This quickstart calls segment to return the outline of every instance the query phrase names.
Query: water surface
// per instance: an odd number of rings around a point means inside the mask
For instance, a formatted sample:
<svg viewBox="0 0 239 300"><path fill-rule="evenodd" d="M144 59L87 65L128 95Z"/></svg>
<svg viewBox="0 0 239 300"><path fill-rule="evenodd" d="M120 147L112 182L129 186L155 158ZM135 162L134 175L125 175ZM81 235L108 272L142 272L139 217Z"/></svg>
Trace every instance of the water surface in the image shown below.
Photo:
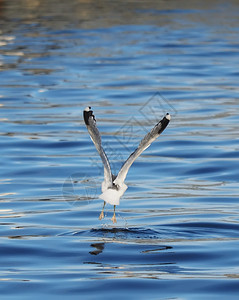
<svg viewBox="0 0 239 300"><path fill-rule="evenodd" d="M238 101L238 30L237 13L238 5L236 1L207 1L204 7L196 2L188 3L183 1L115 2L103 1L99 4L88 1L14 1L0 1L0 113L1 127L0 131L1 163L0 181L1 221L0 250L1 268L0 293L4 299L55 299L110 299L114 298L163 299L238 299L239 287L239 229L238 180L239 176ZM98 198L103 177L102 165L82 120L82 110L88 105L92 106L102 135L103 145L111 162L113 172L117 173L123 162L151 127L168 111L173 118L162 136L134 163L127 177L128 189L116 210L117 224L113 225L111 221L113 210L111 206L106 206L106 218L100 222L98 218L103 202Z"/></svg>

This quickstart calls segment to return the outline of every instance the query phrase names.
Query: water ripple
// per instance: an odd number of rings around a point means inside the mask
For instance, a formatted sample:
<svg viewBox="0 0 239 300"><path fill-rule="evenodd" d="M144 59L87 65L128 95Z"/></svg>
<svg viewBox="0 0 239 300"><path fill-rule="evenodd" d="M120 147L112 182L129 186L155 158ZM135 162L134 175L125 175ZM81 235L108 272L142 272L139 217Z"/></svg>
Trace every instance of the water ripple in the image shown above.
<svg viewBox="0 0 239 300"><path fill-rule="evenodd" d="M238 25L237 3L230 1L225 2L207 1L204 5L183 1L177 9L169 1L129 1L122 6L116 1L102 1L101 5L94 5L89 1L44 1L13 1L1 1L0 60L0 145L1 149L0 200L1 280L0 293L4 299L39 299L45 298L77 299L81 296L92 299L97 296L106 299L118 298L157 299L238 299L238 249L239 245L238 168ZM173 117L167 129L133 165L127 177L128 189L116 211L118 224L113 225L111 221L113 210L111 206L105 206L105 220L98 219L103 204L98 198L103 178L103 168L99 157L88 135L82 119L82 110L87 104L93 107L99 129L102 133L102 143L112 164L112 170L117 173L123 162L150 128L168 111Z"/></svg>

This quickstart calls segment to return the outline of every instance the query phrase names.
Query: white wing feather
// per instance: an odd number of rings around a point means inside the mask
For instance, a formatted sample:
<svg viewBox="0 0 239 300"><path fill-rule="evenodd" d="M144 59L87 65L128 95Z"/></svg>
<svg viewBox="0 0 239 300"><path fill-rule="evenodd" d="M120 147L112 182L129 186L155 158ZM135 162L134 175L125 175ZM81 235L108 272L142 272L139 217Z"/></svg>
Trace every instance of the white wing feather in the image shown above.
<svg viewBox="0 0 239 300"><path fill-rule="evenodd" d="M107 156L102 146L101 139L101 137L98 129L96 126L96 121L92 111L90 107L87 107L84 111L84 117L85 123L91 138L100 156L103 163L104 169L104 184L102 184L102 189L106 189L107 188L112 187L113 183L112 182L112 174L110 164Z"/></svg>
<svg viewBox="0 0 239 300"><path fill-rule="evenodd" d="M150 146L153 141L155 141L167 126L170 120L170 116L168 113L160 122L156 124L154 128L142 139L138 147L128 158L123 165L118 174L116 178L113 182L115 184L121 187L124 182L130 167L137 158L144 151Z"/></svg>

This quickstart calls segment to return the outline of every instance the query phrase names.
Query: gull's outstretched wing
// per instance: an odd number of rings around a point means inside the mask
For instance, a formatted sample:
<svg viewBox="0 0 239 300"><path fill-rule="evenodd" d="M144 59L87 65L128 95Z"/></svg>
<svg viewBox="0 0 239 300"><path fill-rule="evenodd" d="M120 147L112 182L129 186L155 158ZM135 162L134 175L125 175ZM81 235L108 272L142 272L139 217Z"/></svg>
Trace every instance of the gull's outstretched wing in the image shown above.
<svg viewBox="0 0 239 300"><path fill-rule="evenodd" d="M93 114L93 110L92 112L91 107L86 107L83 113L84 120L89 133L92 140L102 160L104 168L104 179L107 187L112 187L112 174L110 164L108 159L106 153L105 153L101 143L101 137L98 129L96 126L96 122L95 117Z"/></svg>
<svg viewBox="0 0 239 300"><path fill-rule="evenodd" d="M166 114L164 118L156 124L154 128L142 139L138 147L129 157L125 162L119 172L115 180L114 179L114 184L121 186L124 182L130 167L139 155L150 146L153 141L155 141L164 130L167 126L171 118L169 114Z"/></svg>

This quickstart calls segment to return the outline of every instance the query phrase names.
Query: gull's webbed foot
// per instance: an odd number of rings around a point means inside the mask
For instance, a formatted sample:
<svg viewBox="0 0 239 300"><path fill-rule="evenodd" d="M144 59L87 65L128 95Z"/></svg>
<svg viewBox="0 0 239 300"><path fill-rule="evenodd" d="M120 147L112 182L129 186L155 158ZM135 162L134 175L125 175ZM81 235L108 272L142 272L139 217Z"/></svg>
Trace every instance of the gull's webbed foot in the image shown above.
<svg viewBox="0 0 239 300"><path fill-rule="evenodd" d="M102 220L104 217L104 208L106 204L105 200L103 206L101 213L99 217L99 220Z"/></svg>
<svg viewBox="0 0 239 300"><path fill-rule="evenodd" d="M104 217L104 212L103 209L99 217L99 220L102 220Z"/></svg>
<svg viewBox="0 0 239 300"><path fill-rule="evenodd" d="M112 218L111 219L114 224L117 223L115 213L115 208L116 206L114 204L114 213Z"/></svg>
<svg viewBox="0 0 239 300"><path fill-rule="evenodd" d="M114 212L114 214L113 217L111 219L114 224L117 223L116 217Z"/></svg>

